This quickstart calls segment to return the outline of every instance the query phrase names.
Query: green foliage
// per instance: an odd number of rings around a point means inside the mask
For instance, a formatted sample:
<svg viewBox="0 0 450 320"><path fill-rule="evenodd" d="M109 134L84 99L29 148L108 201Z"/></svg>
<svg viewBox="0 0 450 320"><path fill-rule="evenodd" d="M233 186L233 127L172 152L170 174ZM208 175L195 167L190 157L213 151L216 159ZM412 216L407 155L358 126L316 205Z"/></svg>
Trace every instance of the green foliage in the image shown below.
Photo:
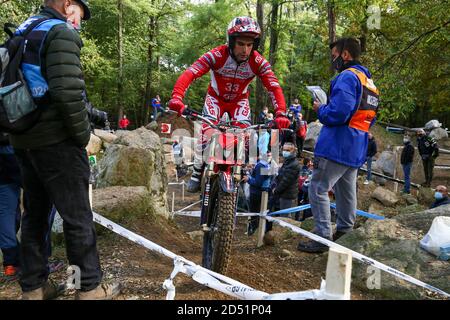
<svg viewBox="0 0 450 320"><path fill-rule="evenodd" d="M366 50L361 60L372 72L375 82L381 91L382 107L379 118L389 121L405 121L412 126L421 125L432 117L437 117L444 122L450 120L450 25L449 20L450 2L439 0L412 1L408 0L334 0L337 36L352 36L365 40ZM149 103L145 98L149 89L152 96L159 94L165 103L169 100L173 86L179 74L205 52L224 43L227 25L234 16L249 14L256 18L256 0L239 1L235 0L203 1L173 0L122 0L124 9L123 16L123 99L126 111L134 123L144 122L146 109ZM278 43L275 52L276 62L273 68L282 85L288 104L298 97L305 109L311 108L311 97L305 89L305 85L320 85L327 90L331 76L328 43L328 19L327 12L329 1L296 1L268 0L264 2L265 48L263 53L269 60L271 10L278 5L278 20L274 28L278 36ZM116 119L118 95L118 0L90 0L92 19L83 24L82 36L84 43L82 62L89 96L95 105L109 112L112 119ZM30 15L37 12L42 0L11 0L4 2L0 1L0 26L7 22L20 23ZM191 86L187 93L185 103L199 110L202 106L210 76L206 75ZM367 10L369 5L378 5L381 10L381 29L370 30L366 23L371 14ZM255 101L255 84L250 87L252 106Z"/></svg>

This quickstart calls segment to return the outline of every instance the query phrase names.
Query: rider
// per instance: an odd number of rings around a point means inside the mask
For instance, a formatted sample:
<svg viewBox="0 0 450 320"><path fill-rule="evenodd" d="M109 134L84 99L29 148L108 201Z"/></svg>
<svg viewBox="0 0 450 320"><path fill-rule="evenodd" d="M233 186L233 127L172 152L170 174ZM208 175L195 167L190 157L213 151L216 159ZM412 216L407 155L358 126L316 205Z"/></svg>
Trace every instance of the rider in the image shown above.
<svg viewBox="0 0 450 320"><path fill-rule="evenodd" d="M251 123L251 118L248 87L255 76L259 77L269 93L276 114L275 127L280 129L289 127L290 122L285 115L286 105L282 90L279 83L268 62L257 50L260 42L261 30L258 23L250 17L235 17L229 25L227 32L227 44L213 49L202 56L178 78L172 93L172 98L169 102L169 108L178 112L179 116L183 114L185 107L183 100L186 91L192 82L210 71L211 80L206 97L202 114L217 124L225 112L229 114L233 123L241 127L248 127ZM193 174L187 188L188 192L196 192L200 190L200 183L204 165L203 161L199 159L207 144L208 126L203 124L203 133L202 138L197 147Z"/></svg>

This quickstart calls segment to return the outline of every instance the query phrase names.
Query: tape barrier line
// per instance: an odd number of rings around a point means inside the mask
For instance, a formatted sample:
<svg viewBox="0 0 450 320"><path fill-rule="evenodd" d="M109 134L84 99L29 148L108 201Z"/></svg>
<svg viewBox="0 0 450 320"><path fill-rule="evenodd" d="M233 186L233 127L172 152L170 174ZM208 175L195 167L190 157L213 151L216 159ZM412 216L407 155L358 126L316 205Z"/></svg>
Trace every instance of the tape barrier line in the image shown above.
<svg viewBox="0 0 450 320"><path fill-rule="evenodd" d="M311 208L311 204L307 204L305 205L299 206L287 209L280 210L275 212L271 212L267 215L270 216L284 214L288 214L292 213L306 210ZM361 210L357 210L356 213L358 215L377 220L383 220L386 218L385 217L378 215L366 212ZM335 208L337 204L333 203L330 203L330 207Z"/></svg>
<svg viewBox="0 0 450 320"><path fill-rule="evenodd" d="M201 215L201 211L181 211L179 212L175 212L172 214L181 216L194 217L199 218ZM238 212L237 211L236 216L241 217L261 216L261 213L250 213L242 212Z"/></svg>
<svg viewBox="0 0 450 320"><path fill-rule="evenodd" d="M378 215L371 213L366 212L361 210L356 210L356 214L365 217L370 218L376 220L381 220L379 221L385 220L385 217L383 216ZM331 207L335 209L336 208L336 204L335 203L331 203L330 206Z"/></svg>
<svg viewBox="0 0 450 320"><path fill-rule="evenodd" d="M102 216L97 213L93 212L93 220L113 232L150 250L155 251L173 260L174 262L174 268L169 278L164 281L163 286L167 291L166 300L173 300L175 296L175 288L173 281L177 274L181 272L191 277L194 281L239 299L250 300L289 300L324 299L341 299L342 297L336 296L332 296L325 291L325 281L322 282L320 290L311 290L305 291L270 294L252 288L235 280L202 267L182 257L123 227Z"/></svg>
<svg viewBox="0 0 450 320"><path fill-rule="evenodd" d="M450 298L450 294L440 289L423 282L415 278L395 269L368 257L347 248L329 240L323 238L319 236L278 219L268 216L264 217L269 221L275 222L281 226L288 228L295 232L305 236L313 240L328 246L328 247L333 248L351 253L352 257L368 265L373 266L388 273L397 277L403 280L437 293Z"/></svg>
<svg viewBox="0 0 450 320"><path fill-rule="evenodd" d="M192 277L192 276L197 274L196 279L201 279L206 284L213 283L214 287L222 289L223 293L228 294L241 299L253 299L260 298L264 296L269 296L269 294L256 290L246 285L225 276L204 268L178 255L129 230L94 212L93 213L93 220L113 232L148 249L159 253L179 263L184 264L184 268L179 267L174 269L169 279L169 283L165 283L169 290L174 290L174 288L170 286L170 280L174 280L172 276L178 272L182 272ZM217 283L220 281L225 282L220 287ZM170 296L174 296L174 292L170 292ZM203 275L201 274L207 274L209 278Z"/></svg>

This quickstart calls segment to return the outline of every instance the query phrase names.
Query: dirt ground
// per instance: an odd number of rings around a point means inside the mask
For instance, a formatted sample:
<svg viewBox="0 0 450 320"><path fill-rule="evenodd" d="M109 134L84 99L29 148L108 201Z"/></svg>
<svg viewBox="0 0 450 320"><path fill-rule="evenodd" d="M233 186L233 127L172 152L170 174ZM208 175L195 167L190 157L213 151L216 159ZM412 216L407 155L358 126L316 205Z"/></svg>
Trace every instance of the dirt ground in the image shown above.
<svg viewBox="0 0 450 320"><path fill-rule="evenodd" d="M246 218L238 218L234 236L231 261L227 276L256 289L270 293L276 293L319 289L321 280L325 277L327 254L306 254L295 250L300 237L278 226L273 226L277 241L275 245L256 248L256 236L246 236ZM161 285L169 276L173 269L173 263L170 259L148 250L120 236L103 229L98 236L98 245L105 280L120 280L124 286L123 294L117 300L165 300L166 292ZM163 247L196 263L201 265L201 239L192 240L187 233L199 229L198 218L176 216L172 221L156 218L149 220L134 220L127 223L126 227ZM229 296L203 286L183 274L179 274L175 279L176 300L203 300L234 299ZM20 288L17 281L0 281L0 299L20 299ZM175 209L180 209L198 200L200 194L187 194L183 202L179 186L170 186L168 194L169 202L173 191L177 194ZM63 259L66 264L64 248L61 244L55 246L53 259ZM352 299L359 300L373 298L354 289L352 289ZM51 275L52 279L62 282L66 278L65 269ZM69 291L62 299L73 299L75 292ZM169 171L170 181L174 181L173 171ZM191 208L197 211L199 206Z"/></svg>

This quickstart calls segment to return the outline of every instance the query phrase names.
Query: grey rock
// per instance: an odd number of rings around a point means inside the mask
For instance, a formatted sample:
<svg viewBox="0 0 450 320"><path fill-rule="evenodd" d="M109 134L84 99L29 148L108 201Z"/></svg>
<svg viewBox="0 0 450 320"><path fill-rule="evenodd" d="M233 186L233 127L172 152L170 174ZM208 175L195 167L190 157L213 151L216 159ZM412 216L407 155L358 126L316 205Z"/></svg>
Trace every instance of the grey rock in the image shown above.
<svg viewBox="0 0 450 320"><path fill-rule="evenodd" d="M338 240L339 244L374 259L444 291L450 292L450 263L438 260L433 256L420 248L419 242L428 231L434 218L438 216L450 216L450 205L429 210L413 213L398 214L394 219L387 219L383 221L370 220L361 227ZM367 281L374 273L365 265L353 259L352 285L363 291L384 299L422 299L427 298L427 293L419 287L385 272L381 272L381 289L368 289Z"/></svg>
<svg viewBox="0 0 450 320"><path fill-rule="evenodd" d="M386 206L394 206L399 200L399 199L395 193L382 187L377 187L372 194L372 198L379 200L382 203Z"/></svg>
<svg viewBox="0 0 450 320"><path fill-rule="evenodd" d="M168 180L166 172L166 164L161 143L157 134L144 128L140 128L134 131L125 131L119 132L117 140L107 148L103 158L99 162L98 166L99 170L99 174L97 180L97 188L104 188L114 186L144 186L150 191L149 199L152 212L168 218L167 193Z"/></svg>
<svg viewBox="0 0 450 320"><path fill-rule="evenodd" d="M195 231L190 232L186 233L188 234L190 238L194 241L201 241L203 238L204 232L200 230Z"/></svg>
<svg viewBox="0 0 450 320"><path fill-rule="evenodd" d="M304 147L309 150L314 150L316 144L321 130L323 126L319 121L316 121L309 124L308 125L308 129L307 134L305 140Z"/></svg>

